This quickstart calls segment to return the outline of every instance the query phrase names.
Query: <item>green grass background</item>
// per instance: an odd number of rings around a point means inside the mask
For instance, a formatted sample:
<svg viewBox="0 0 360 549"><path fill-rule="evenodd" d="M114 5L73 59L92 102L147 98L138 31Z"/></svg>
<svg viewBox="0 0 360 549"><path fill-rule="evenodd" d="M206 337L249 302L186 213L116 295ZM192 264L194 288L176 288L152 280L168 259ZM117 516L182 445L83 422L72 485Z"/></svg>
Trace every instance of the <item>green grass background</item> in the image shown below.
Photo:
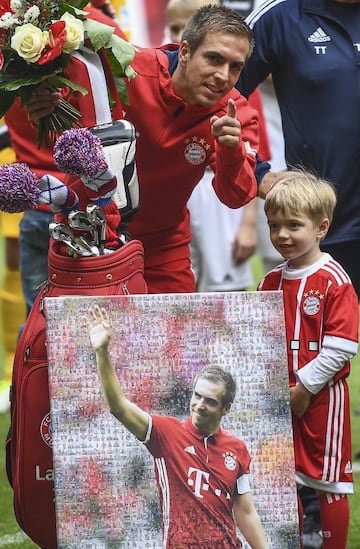
<svg viewBox="0 0 360 549"><path fill-rule="evenodd" d="M1 461L0 468L0 548L5 549L29 549L38 547L22 533L18 526L13 512L12 501L12 490L8 483L5 470L5 458L4 443L9 424L9 414L0 414L0 438L2 442L0 448ZM355 458L355 453L360 447L360 416L353 414L352 415L352 438L353 436L355 494L349 497L351 512L351 520L350 531L347 549L360 549L360 460ZM357 355L352 362L352 371L349 379L349 383L351 399L351 408L353 412L360 407L360 355ZM263 274L259 260L255 257L253 261L253 267L255 280L259 280ZM2 243L0 240L0 253L2 254Z"/></svg>

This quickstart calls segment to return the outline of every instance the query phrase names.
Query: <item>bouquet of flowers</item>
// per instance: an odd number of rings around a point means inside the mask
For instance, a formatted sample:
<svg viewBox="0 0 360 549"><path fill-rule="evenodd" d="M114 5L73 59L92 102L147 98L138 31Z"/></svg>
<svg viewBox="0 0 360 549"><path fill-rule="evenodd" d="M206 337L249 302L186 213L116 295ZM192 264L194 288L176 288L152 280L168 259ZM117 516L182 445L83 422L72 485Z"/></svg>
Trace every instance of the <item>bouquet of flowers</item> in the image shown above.
<svg viewBox="0 0 360 549"><path fill-rule="evenodd" d="M1 0L0 9L0 117L5 114L16 98L20 97L23 106L27 104L39 85L44 85L53 91L65 87L72 91L77 91L86 94L87 90L66 78L64 73L72 52L78 50L84 45L97 53L102 47L107 54L115 79L121 101L127 103L126 89L123 80L124 76L131 79L137 75L131 66L135 51L132 45L114 34L114 28L87 18L87 13L83 9L89 0L9 0ZM79 125L80 112L66 99L62 98L59 105L52 114L40 120L37 138L38 147L44 142L46 146L55 142L57 134Z"/></svg>

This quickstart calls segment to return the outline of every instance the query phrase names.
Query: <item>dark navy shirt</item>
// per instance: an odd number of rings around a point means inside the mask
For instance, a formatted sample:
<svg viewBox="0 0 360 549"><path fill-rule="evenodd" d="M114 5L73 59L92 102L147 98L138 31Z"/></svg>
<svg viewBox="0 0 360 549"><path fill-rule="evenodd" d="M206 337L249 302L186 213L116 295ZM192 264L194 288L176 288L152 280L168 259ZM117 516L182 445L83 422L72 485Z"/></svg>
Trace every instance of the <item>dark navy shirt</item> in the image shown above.
<svg viewBox="0 0 360 549"><path fill-rule="evenodd" d="M266 2L248 16L247 20L255 35L255 48L241 75L237 86L242 93L249 95L271 72L279 102L284 130L286 159L289 167L302 166L331 181L336 187L338 200L333 222L325 242L331 244L360 240L360 3L347 4L326 0L275 0Z"/></svg>

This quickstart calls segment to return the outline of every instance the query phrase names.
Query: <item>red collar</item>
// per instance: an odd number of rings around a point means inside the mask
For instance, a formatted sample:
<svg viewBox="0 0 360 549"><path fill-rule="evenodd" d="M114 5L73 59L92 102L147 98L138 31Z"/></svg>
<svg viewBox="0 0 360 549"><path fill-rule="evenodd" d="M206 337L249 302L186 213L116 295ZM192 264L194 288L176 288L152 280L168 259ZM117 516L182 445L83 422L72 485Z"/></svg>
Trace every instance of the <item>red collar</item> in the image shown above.
<svg viewBox="0 0 360 549"><path fill-rule="evenodd" d="M222 428L219 426L216 432L211 434L207 434L207 435L201 432L193 425L191 416L185 421L184 425L186 430L188 431L195 437L199 440L203 441L205 439L209 439L214 442L215 442L218 437L222 432Z"/></svg>

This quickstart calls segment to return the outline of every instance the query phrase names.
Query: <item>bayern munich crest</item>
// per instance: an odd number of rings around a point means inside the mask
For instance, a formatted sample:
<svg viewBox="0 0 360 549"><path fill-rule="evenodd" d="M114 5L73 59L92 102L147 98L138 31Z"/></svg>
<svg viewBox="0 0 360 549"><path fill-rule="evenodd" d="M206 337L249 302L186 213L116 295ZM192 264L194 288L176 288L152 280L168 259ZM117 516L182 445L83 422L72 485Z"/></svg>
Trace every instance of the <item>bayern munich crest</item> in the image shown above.
<svg viewBox="0 0 360 549"><path fill-rule="evenodd" d="M184 151L184 155L187 162L193 165L199 165L205 162L206 158L206 150L210 149L210 145L206 143L206 140L202 138L198 138L197 136L193 136L191 141L190 139L185 139L186 146Z"/></svg>
<svg viewBox="0 0 360 549"><path fill-rule="evenodd" d="M51 416L49 411L43 418L40 425L40 431L41 437L43 441L47 446L51 448L52 446L52 442L51 421Z"/></svg>
<svg viewBox="0 0 360 549"><path fill-rule="evenodd" d="M227 453L223 454L224 460L224 464L227 470L234 471L236 467L236 457L230 452L225 452Z"/></svg>
<svg viewBox="0 0 360 549"><path fill-rule="evenodd" d="M310 316L314 316L320 311L321 303L321 299L324 299L324 296L320 294L319 290L311 290L304 294L304 298L303 307L304 313Z"/></svg>

